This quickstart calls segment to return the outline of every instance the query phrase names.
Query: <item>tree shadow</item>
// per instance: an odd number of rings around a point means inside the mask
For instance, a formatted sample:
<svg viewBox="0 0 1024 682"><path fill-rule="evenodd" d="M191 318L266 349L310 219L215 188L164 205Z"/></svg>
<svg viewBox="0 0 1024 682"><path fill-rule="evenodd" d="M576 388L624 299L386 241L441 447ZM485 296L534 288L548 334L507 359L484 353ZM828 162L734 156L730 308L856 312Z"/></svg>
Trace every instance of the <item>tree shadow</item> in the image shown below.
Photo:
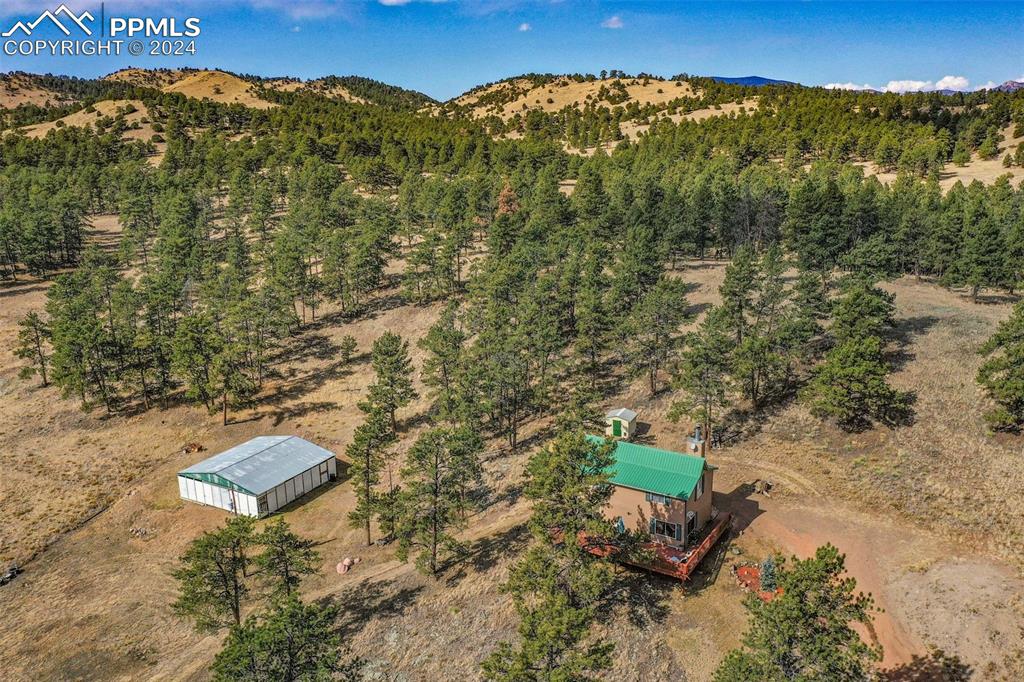
<svg viewBox="0 0 1024 682"><path fill-rule="evenodd" d="M695 319L702 313L712 307L712 304L706 302L704 303L699 303L688 306L685 314L691 319Z"/></svg>
<svg viewBox="0 0 1024 682"><path fill-rule="evenodd" d="M911 343L914 337L925 334L929 329L939 322L940 318L930 315L923 315L914 317L897 319L890 335L897 345L897 349L887 354L886 358L893 370L898 371L914 360L916 356L906 350L906 346Z"/></svg>
<svg viewBox="0 0 1024 682"><path fill-rule="evenodd" d="M734 407L723 417L720 424L713 430L711 446L716 447L734 443L753 437L782 412L796 396L802 383L794 380L785 387L780 387L778 393L757 410L740 406Z"/></svg>
<svg viewBox="0 0 1024 682"><path fill-rule="evenodd" d="M463 555L451 561L449 565L456 569L446 577L446 583L450 586L454 586L468 575L470 569L476 573L486 572L494 568L502 558L517 555L523 551L529 542L529 534L525 524L519 524L504 531L474 541Z"/></svg>
<svg viewBox="0 0 1024 682"><path fill-rule="evenodd" d="M47 289L49 285L44 282L18 281L8 281L0 284L0 298L3 298L30 293Z"/></svg>
<svg viewBox="0 0 1024 682"><path fill-rule="evenodd" d="M1004 304L1015 304L1023 299L1021 296L1016 294L1000 293L991 293L985 294L979 293L976 299L976 303L985 305Z"/></svg>
<svg viewBox="0 0 1024 682"><path fill-rule="evenodd" d="M340 350L338 345L326 334L315 332L307 325L275 354L272 362L277 365L289 362L296 362L313 358L323 360L335 358Z"/></svg>
<svg viewBox="0 0 1024 682"><path fill-rule="evenodd" d="M515 452L524 452L535 446L541 445L551 439L558 432L558 427L556 423L551 423L540 428L526 437L518 440L515 448ZM520 430L522 429L522 425L520 425Z"/></svg>
<svg viewBox="0 0 1024 682"><path fill-rule="evenodd" d="M604 623L610 623L618 611L623 610L630 623L637 627L646 627L652 624L663 623L670 613L669 601L679 584L678 580L640 569L621 565L617 568L615 583L609 598L610 605L617 608L600 609L597 621Z"/></svg>
<svg viewBox="0 0 1024 682"><path fill-rule="evenodd" d="M367 319L373 319L388 311L406 306L409 302L399 293L391 293L376 297L362 306L358 316Z"/></svg>
<svg viewBox="0 0 1024 682"><path fill-rule="evenodd" d="M966 682L972 678L974 670L955 655L948 655L939 649L926 656L915 655L910 662L878 672L878 679L887 682Z"/></svg>
<svg viewBox="0 0 1024 682"><path fill-rule="evenodd" d="M273 406L274 422L275 426L290 418L295 418L314 413L323 413L338 407L338 402L332 401L300 401L303 397L327 383L351 374L355 365L369 360L369 354L365 353L347 359L337 357L338 346L325 335L318 334L310 337L311 343L292 344L301 348L287 351L274 360L278 363L288 361L297 362L312 358L327 360L331 358L337 359L323 367L304 372L293 369L287 378L278 370L267 373L270 377L286 379L276 389L258 402ZM299 401L294 404L288 405L290 401Z"/></svg>
<svg viewBox="0 0 1024 682"><path fill-rule="evenodd" d="M335 624L337 634L345 641L355 636L372 620L387 619L402 616L423 590L422 586L396 588L395 580L373 581L367 579L356 585L324 600L340 608L340 615Z"/></svg>
<svg viewBox="0 0 1024 682"><path fill-rule="evenodd" d="M274 411L274 416L273 423L275 427L289 419L296 419L310 414L325 413L338 408L338 403L331 401L303 401L288 406L287 408L280 408Z"/></svg>

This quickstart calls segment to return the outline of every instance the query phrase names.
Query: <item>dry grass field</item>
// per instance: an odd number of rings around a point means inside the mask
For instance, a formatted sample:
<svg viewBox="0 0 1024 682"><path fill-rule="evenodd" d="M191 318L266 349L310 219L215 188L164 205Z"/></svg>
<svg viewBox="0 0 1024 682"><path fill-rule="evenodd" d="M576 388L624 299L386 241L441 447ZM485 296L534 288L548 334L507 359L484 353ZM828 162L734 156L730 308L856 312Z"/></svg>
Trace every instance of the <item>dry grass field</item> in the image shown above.
<svg viewBox="0 0 1024 682"><path fill-rule="evenodd" d="M714 451L716 506L737 514L737 536L708 560L687 588L643 573L628 572L630 602L642 612L613 611L600 626L616 643L617 678L706 680L744 628L743 594L729 575L730 563L760 559L774 551L805 556L827 541L848 553L848 568L879 605L873 634L884 646L892 678L928 670L926 658L934 646L958 655L984 679L1020 679L1005 658L1023 651L1024 585L1020 576L1024 519L1019 464L1024 438L992 438L981 428L982 401L974 385L977 346L1009 312L1010 303L993 294L980 305L928 282L905 278L889 284L899 310L897 334L905 344L895 384L918 391L915 424L895 431L878 429L851 436L819 422L798 405L785 406L757 423L735 421L743 436ZM223 522L224 512L179 501L174 473L198 459L259 434L298 434L342 454L362 416L355 406L370 381L369 347L388 328L411 340L414 364L424 359L415 343L436 319L440 306L404 306L395 287L381 293L367 317L345 323L329 311L281 349L273 377L257 405L235 413L227 427L201 409L178 406L131 416L82 413L74 401L60 401L56 391L16 377L21 362L11 355L18 318L43 304L47 284L29 279L0 289L0 509L0 560L23 562L25 573L0 591L7 626L0 633L0 666L7 679L203 679L220 637L198 635L169 611L175 587L169 573L191 538ZM323 571L304 585L308 597L335 599L343 608L343 638L377 670L408 680L473 679L480 660L515 630L511 603L498 589L511 562L528 541L523 526L530 509L519 493L529 447L510 455L494 442L484 461L490 499L470 520L468 556L435 581L396 560L394 547L363 547L360 530L349 528L346 517L355 499L341 467L342 482L301 499L283 512L296 531L319 542ZM667 421L670 395L649 396L644 381L626 382L606 404L634 406L655 445L677 449L689 426ZM724 263L691 261L676 273L690 284L694 310L716 301ZM422 398L404 410L399 459L417 434L426 402ZM94 219L94 238L109 245L117 239L116 220ZM347 366L337 359L338 343L346 333L358 339L358 354ZM751 483L760 477L776 483L771 498L753 494ZM331 568L346 555L363 561L343 577ZM195 441L206 447L204 454L183 454L182 447ZM528 426L526 439L549 425L543 421Z"/></svg>
<svg viewBox="0 0 1024 682"><path fill-rule="evenodd" d="M195 73L195 70L172 69L145 69L130 67L110 73L102 78L104 80L124 82L143 87L161 88L171 85L191 73Z"/></svg>
<svg viewBox="0 0 1024 682"><path fill-rule="evenodd" d="M619 79L611 79L577 82L563 77L545 85L534 87L528 79L505 81L471 91L453 100L453 104L469 107L473 116L480 117L496 114L506 121L517 113L533 109L549 112L556 112L567 106L578 105L582 106L588 102L598 103L599 92L602 87L609 88L612 82ZM628 96L627 102L635 102L639 104L663 104L677 98L699 96L688 82L664 81L629 78L621 80ZM482 97L496 97L505 101L500 104L481 102Z"/></svg>
<svg viewBox="0 0 1024 682"><path fill-rule="evenodd" d="M340 84L328 85L326 81L321 79L305 81L289 78L273 79L266 82L266 87L286 92L303 91L355 103L366 103L366 100L353 94L346 88Z"/></svg>
<svg viewBox="0 0 1024 682"><path fill-rule="evenodd" d="M204 70L192 73L161 88L164 92L179 92L190 98L204 99L227 104L241 104L248 107L260 109L271 108L278 105L259 98L254 85L231 74L213 70Z"/></svg>
<svg viewBox="0 0 1024 682"><path fill-rule="evenodd" d="M1002 175L1009 175L1014 186L1019 186L1024 179L1024 169L1018 166L1007 168L1002 163L1003 156L1008 153L1013 154L1019 144L1024 142L1024 137L1014 137L1012 124L1001 131L1003 139L999 153L993 159L981 159L977 153L973 153L970 161L964 166L958 166L952 163L947 163L940 175L939 184L943 190L947 190L958 182L968 185L976 180L989 185ZM888 184L896 179L896 173L884 171L871 162L856 162L864 169L867 175L874 175L882 182Z"/></svg>
<svg viewBox="0 0 1024 682"><path fill-rule="evenodd" d="M138 100L104 100L93 105L91 112L83 109L56 120L28 126L22 129L28 137L40 138L61 126L78 127L89 127L102 117L116 117L124 113L124 120L129 127L123 134L124 138L148 141L154 134L147 108L144 103ZM133 109L129 114L123 112Z"/></svg>
<svg viewBox="0 0 1024 682"><path fill-rule="evenodd" d="M718 116L741 115L754 112L758 106L758 98L748 98L740 102L729 102L705 108L697 109L687 113L665 114L659 115L659 119L666 119L676 123L682 120L687 120L699 122ZM636 141L640 135L650 129L650 124L638 123L634 121L625 121L620 124L620 129L625 136L632 141Z"/></svg>
<svg viewBox="0 0 1024 682"><path fill-rule="evenodd" d="M71 98L49 90L41 86L32 79L16 73L1 73L0 78L0 108L14 108L23 104L33 104L39 106L54 106L74 101Z"/></svg>
<svg viewBox="0 0 1024 682"><path fill-rule="evenodd" d="M241 104L248 107L266 109L277 105L259 98L254 85L232 74L217 70L195 69L153 69L125 68L107 75L103 79L125 82L140 86L160 89L166 92L179 92L190 98L204 99L227 104Z"/></svg>

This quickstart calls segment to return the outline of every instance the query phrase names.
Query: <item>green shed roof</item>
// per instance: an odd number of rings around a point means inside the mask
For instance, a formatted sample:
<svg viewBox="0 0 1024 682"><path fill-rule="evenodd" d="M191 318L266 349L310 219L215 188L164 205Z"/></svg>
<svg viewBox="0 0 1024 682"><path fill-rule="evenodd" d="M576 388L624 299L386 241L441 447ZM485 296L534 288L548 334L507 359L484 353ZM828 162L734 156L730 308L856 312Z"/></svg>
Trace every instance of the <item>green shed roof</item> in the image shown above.
<svg viewBox="0 0 1024 682"><path fill-rule="evenodd" d="M609 469L611 483L679 499L687 499L692 493L703 473L707 461L700 457L636 444L625 441L617 441L614 452L615 462ZM599 436L588 435L587 440L593 443L601 443L605 440Z"/></svg>

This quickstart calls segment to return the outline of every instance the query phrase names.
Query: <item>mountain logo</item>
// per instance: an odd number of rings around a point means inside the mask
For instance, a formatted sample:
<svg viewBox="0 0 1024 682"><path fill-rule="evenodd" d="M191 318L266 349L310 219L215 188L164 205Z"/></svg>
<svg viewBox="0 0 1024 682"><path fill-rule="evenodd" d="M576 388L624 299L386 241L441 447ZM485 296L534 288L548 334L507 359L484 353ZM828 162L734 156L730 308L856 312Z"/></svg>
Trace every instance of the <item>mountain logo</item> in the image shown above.
<svg viewBox="0 0 1024 682"><path fill-rule="evenodd" d="M31 36L33 31L45 20L49 20L61 31L66 35L70 36L71 32L57 16L63 16L65 20L76 26L87 35L92 36L92 31L83 21L94 21L94 16L86 10L78 16L64 4L61 4L55 11L45 10L33 21L29 22L18 21L8 30L2 33L2 37L10 37L20 30L26 36Z"/></svg>

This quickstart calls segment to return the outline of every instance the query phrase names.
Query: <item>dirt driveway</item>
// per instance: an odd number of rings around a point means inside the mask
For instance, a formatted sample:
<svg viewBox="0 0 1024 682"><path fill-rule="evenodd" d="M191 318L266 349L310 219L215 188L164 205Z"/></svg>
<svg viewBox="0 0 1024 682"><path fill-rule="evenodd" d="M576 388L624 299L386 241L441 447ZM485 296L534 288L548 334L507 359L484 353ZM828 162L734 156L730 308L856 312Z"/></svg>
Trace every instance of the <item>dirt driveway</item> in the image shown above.
<svg viewBox="0 0 1024 682"><path fill-rule="evenodd" d="M743 537L753 539L788 556L810 557L821 544L830 543L846 554L846 569L857 581L857 589L872 594L878 611L874 614L873 633L884 650L883 669L894 669L921 661L937 649L959 656L974 671L990 670L1008 652L1024 648L1024 635L1018 626L1024 613L1024 583L1011 569L995 561L963 551L948 540L882 515L861 513L806 489L814 484L776 465L750 466L733 460L719 490L730 490L716 497L716 503L735 514ZM782 488L770 498L752 493L751 481L761 477L773 479ZM749 472L746 482L736 478ZM965 623L965 614L970 614L970 624Z"/></svg>

